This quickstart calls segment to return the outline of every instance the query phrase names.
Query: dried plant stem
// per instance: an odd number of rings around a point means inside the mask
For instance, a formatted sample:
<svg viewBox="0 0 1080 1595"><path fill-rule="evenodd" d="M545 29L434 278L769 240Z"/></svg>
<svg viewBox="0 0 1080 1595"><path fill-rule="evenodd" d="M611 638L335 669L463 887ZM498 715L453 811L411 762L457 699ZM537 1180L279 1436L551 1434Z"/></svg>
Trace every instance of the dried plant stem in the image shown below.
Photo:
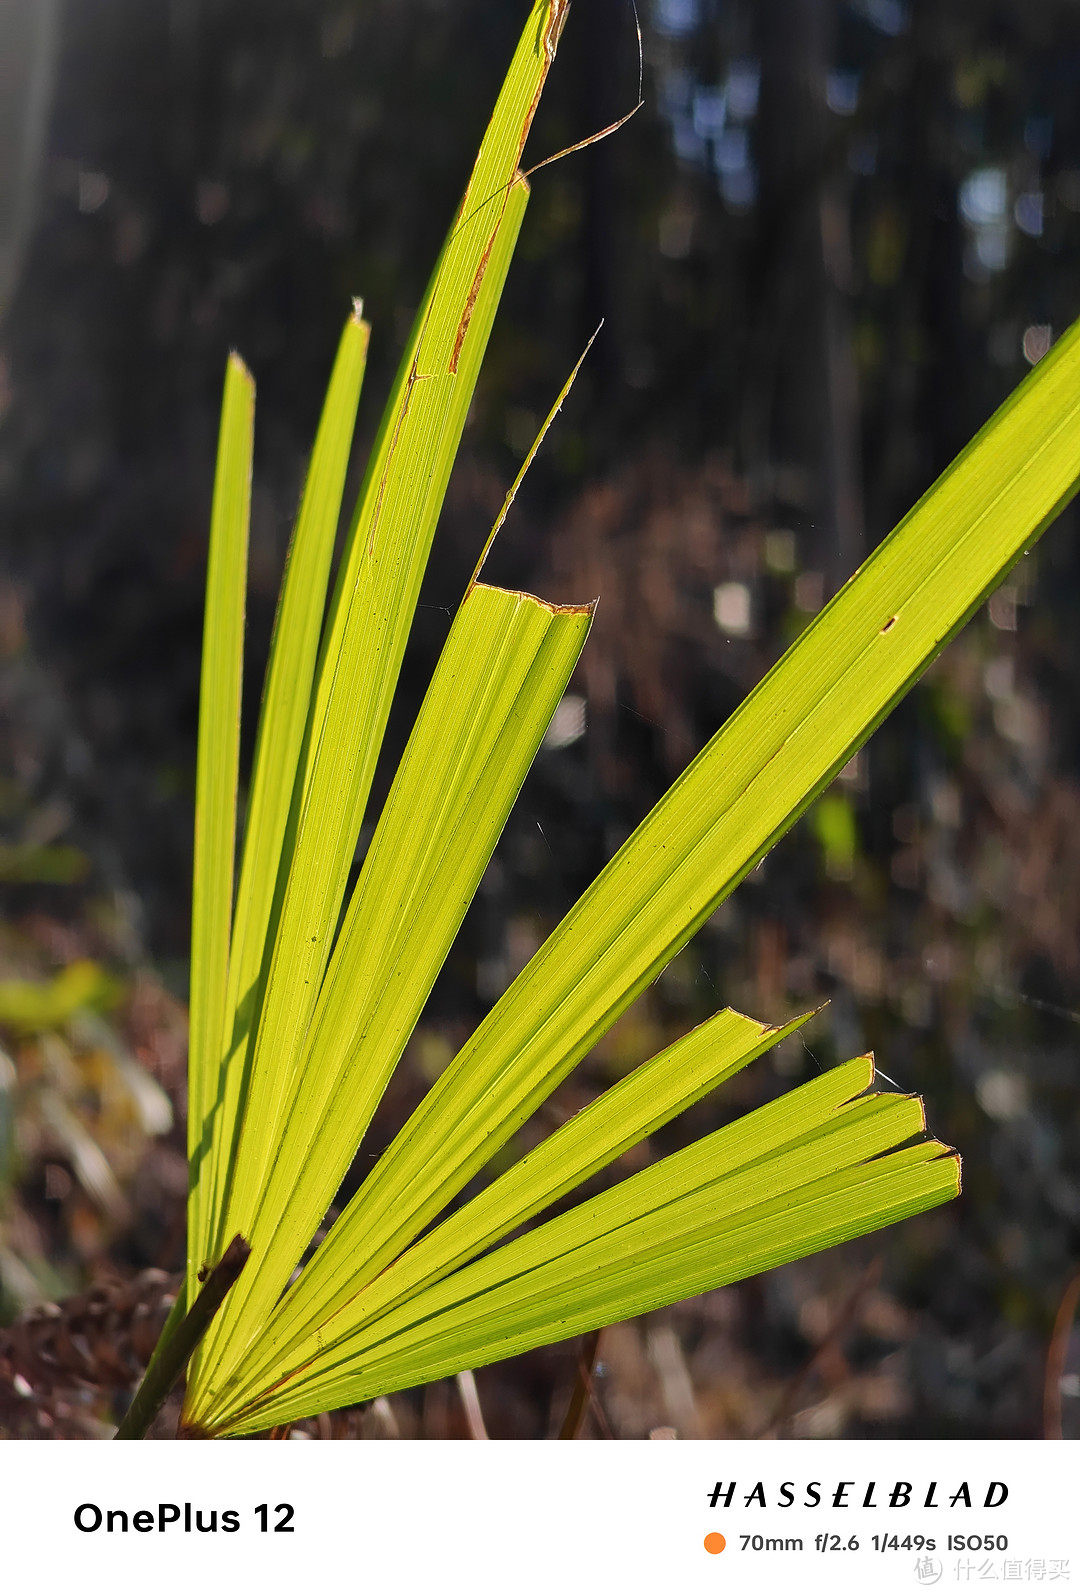
<svg viewBox="0 0 1080 1595"><path fill-rule="evenodd" d="M883 1259L880 1255L872 1260L809 1360L788 1383L769 1422L757 1438L775 1438L782 1427L794 1413L796 1404L807 1382L831 1352L837 1348L851 1327L867 1295L877 1286L882 1274Z"/></svg>
<svg viewBox="0 0 1080 1595"><path fill-rule="evenodd" d="M232 1240L221 1259L210 1274L192 1306L162 1349L160 1356L155 1356L116 1434L115 1439L142 1439L185 1367L250 1256L250 1246L239 1233Z"/></svg>
<svg viewBox="0 0 1080 1595"><path fill-rule="evenodd" d="M583 1336L579 1350L577 1375L563 1423L560 1429L558 1438L562 1440L578 1438L582 1427L587 1409L591 1406L595 1408L602 1423L603 1415L599 1411L593 1388L593 1375L601 1331L596 1330Z"/></svg>
<svg viewBox="0 0 1080 1595"><path fill-rule="evenodd" d="M485 1440L489 1439L480 1402L474 1374L471 1370L464 1370L455 1377L463 1406L470 1437L474 1440Z"/></svg>

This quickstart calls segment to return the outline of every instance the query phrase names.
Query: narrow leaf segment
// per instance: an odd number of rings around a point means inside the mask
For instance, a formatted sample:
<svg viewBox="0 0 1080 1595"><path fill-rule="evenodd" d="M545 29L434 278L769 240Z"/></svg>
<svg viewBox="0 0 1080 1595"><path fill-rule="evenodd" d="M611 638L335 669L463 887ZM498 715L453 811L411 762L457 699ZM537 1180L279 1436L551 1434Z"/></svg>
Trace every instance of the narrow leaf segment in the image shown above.
<svg viewBox="0 0 1080 1595"><path fill-rule="evenodd" d="M1017 558L1021 556L1075 491L1080 465L1080 323L1068 332L943 476L777 664L661 800L511 986L416 1110L359 1191L354 1219L369 1256L385 1266L435 1218L545 1098L821 791Z"/></svg>
<svg viewBox="0 0 1080 1595"><path fill-rule="evenodd" d="M364 1257L364 1239L355 1231L348 1208L293 1290L286 1295L229 1385L255 1390L271 1380L274 1368L305 1365L315 1354L408 1299L490 1247L609 1164L800 1027L809 1014L777 1029L726 1009L642 1065L574 1117L381 1274Z"/></svg>
<svg viewBox="0 0 1080 1595"><path fill-rule="evenodd" d="M863 1057L833 1071L621 1183L357 1325L350 1337L314 1353L308 1365L231 1418L230 1431L240 1433L284 1420L284 1413L360 1400L579 1333L724 1283L854 1236L947 1199L959 1190L958 1160L937 1142L922 1140L895 1152L925 1128L919 1099L871 1091L873 1060ZM397 1269L380 1281L384 1303Z"/></svg>
<svg viewBox="0 0 1080 1595"><path fill-rule="evenodd" d="M220 1316L228 1341L215 1360L234 1359L256 1337L336 1192L441 967L586 638L592 608L557 608L526 595L475 584L459 611L369 849L286 1101L280 1138L252 1216L253 1260ZM220 1375L208 1364L204 1376L211 1390Z"/></svg>
<svg viewBox="0 0 1080 1595"><path fill-rule="evenodd" d="M302 1048L319 993L429 547L528 193L517 163L550 62L552 4L534 6L488 128L458 215L436 268L373 451L342 564L312 703L308 750L299 797L296 839L269 964L232 1187L221 1233L250 1232L277 1144ZM220 1320L212 1336L225 1332Z"/></svg>
<svg viewBox="0 0 1080 1595"><path fill-rule="evenodd" d="M191 1214L190 1255L197 1264L219 1254L225 1241L220 1232L239 1122L242 1114L254 1019L258 1011L266 943L276 891L290 856L284 844L305 731L326 600L326 593L370 332L357 309L344 329L324 406L285 571L273 635L258 732L229 961L225 1032L215 1089L205 1104L201 1148L206 1164L192 1170L207 1194L206 1204Z"/></svg>
<svg viewBox="0 0 1080 1595"><path fill-rule="evenodd" d="M234 353L227 364L211 520L201 674L194 854L190 996L188 1145L190 1190L189 1217L197 1232L208 1224L208 1191L200 1176L204 1120L215 1089L226 1024L226 992L233 889L245 603L253 446L254 383L242 361Z"/></svg>

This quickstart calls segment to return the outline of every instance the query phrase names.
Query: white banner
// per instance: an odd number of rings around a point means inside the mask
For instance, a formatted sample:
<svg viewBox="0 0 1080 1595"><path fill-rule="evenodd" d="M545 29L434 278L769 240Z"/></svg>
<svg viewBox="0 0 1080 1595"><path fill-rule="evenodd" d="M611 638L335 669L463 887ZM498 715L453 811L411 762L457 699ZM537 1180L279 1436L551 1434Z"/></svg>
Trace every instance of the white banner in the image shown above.
<svg viewBox="0 0 1080 1595"><path fill-rule="evenodd" d="M1080 1450L1077 1443L859 1442L241 1442L7 1442L0 1445L0 1581L5 1589L73 1589L87 1595L145 1588L159 1593L380 1588L395 1595L452 1589L598 1595L602 1591L852 1591L989 1589L1080 1588Z"/></svg>

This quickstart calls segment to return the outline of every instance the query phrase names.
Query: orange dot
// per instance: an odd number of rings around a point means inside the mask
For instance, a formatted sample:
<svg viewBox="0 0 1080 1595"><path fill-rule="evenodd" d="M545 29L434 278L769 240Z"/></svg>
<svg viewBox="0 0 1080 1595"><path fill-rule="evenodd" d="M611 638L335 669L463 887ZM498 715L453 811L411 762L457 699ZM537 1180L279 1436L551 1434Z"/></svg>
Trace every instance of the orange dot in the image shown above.
<svg viewBox="0 0 1080 1595"><path fill-rule="evenodd" d="M724 1551L726 1544L725 1536L717 1532L712 1532L707 1535L704 1540L704 1547L709 1554L719 1554Z"/></svg>

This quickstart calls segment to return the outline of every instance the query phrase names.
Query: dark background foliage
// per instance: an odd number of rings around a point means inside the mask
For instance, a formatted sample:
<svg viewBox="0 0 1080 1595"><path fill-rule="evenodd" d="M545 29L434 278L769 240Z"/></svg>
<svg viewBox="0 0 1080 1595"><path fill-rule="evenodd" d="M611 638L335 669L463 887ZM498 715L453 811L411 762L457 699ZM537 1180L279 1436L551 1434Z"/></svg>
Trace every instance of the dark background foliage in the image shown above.
<svg viewBox="0 0 1080 1595"><path fill-rule="evenodd" d="M3 962L10 978L91 965L109 1022L89 1036L59 1007L35 1028L11 1020L0 1088L0 1290L5 1315L89 1285L113 1295L114 1368L68 1365L49 1380L32 1334L6 1366L26 1387L0 1413L12 1432L95 1432L140 1356L127 1319L182 1256L182 1135L119 1103L124 1068L157 1078L180 1111L198 662L209 499L223 358L238 347L259 383L249 638L248 744L285 546L336 337L355 294L374 325L354 482L416 303L466 176L525 8L476 0L42 0L6 41L12 112L0 130L0 652ZM560 599L602 598L584 660L352 1179L576 895L793 636L1080 311L1080 18L1066 0L653 0L642 9L644 107L620 134L540 171L426 581L389 742L399 748L485 531L554 394L601 317L605 327L495 549L491 576ZM1080 899L1075 518L1070 510L799 826L621 1022L555 1101L561 1114L725 1001L772 1020L830 999L809 1031L636 1155L649 1156L868 1046L899 1086L924 1093L931 1127L966 1155L960 1202L883 1235L604 1334L593 1424L601 1434L1032 1435L1080 1423L1080 1343L1057 1336L1065 1376L1044 1413L1043 1372L1055 1314L1080 1252ZM532 163L611 122L635 102L639 57L630 0L577 0L526 156ZM541 1435L557 1424L575 1368L571 1346L478 1375L491 1431ZM463 1421L452 1385L350 1419L337 1433L455 1434ZM87 1138L113 1172L95 1184Z"/></svg>

